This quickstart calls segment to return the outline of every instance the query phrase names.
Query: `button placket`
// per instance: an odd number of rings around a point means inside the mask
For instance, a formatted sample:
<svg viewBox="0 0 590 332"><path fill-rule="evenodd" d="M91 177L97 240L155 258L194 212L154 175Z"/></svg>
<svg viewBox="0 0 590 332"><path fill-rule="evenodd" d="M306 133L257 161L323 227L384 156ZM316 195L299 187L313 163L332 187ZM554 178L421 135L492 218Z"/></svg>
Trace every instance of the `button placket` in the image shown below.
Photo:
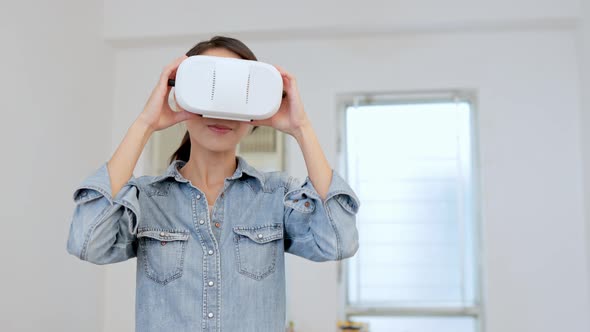
<svg viewBox="0 0 590 332"><path fill-rule="evenodd" d="M207 215L209 222L209 227L212 231L208 233L213 235L211 239L216 247L218 246L218 242L221 238L221 228L223 221L223 210L218 208L219 205L224 206L225 192L233 182L231 182L226 180L223 189L215 201L212 208L211 215ZM214 312L217 311L217 316L219 316L220 309L218 305L221 294L221 289L219 288L220 282L220 271L211 268L208 272L212 274L208 278L207 284L210 291L209 300L207 304L207 310L209 310L207 317L211 319L215 316ZM219 255L211 256L212 262L211 261L212 266L219 266L220 262L220 258ZM217 279L217 282L213 281Z"/></svg>
<svg viewBox="0 0 590 332"><path fill-rule="evenodd" d="M215 311L219 310L218 306L220 294L220 289L213 287L217 285L212 281L218 277L219 273L216 268L218 265L219 259L218 255L214 255L217 247L215 239L211 236L212 232L208 211L201 208L202 204L208 205L204 195L200 193L195 193L193 197L193 216L199 237L201 238L203 257L202 255L204 273L203 278L203 296L202 309L205 314L204 319L212 319L215 315ZM208 323L202 322L204 327ZM203 214L207 214L205 217Z"/></svg>
<svg viewBox="0 0 590 332"><path fill-rule="evenodd" d="M214 203L210 214L207 200L203 194L196 194L193 204L195 209L194 213L195 217L198 221L198 226L199 234L204 244L203 249L203 253L204 267L208 270L204 277L207 281L204 283L205 287L203 290L204 299L203 304L203 310L207 313L206 318L212 318L216 316L216 311L218 316L220 308L218 306L219 299L221 295L221 291L219 285L220 272L216 268L220 263L219 255L215 255L217 250L218 242L216 235L220 232L223 220L223 210L217 211L217 205L221 204L223 207L223 201L225 197L225 192L232 182L226 181L224 188ZM205 203L205 210L196 208ZM217 282L213 281L217 278ZM202 204L198 200L203 202Z"/></svg>
<svg viewBox="0 0 590 332"><path fill-rule="evenodd" d="M226 184L216 199L212 208L211 214L209 216L211 221L211 225L212 233L215 239L215 241L219 242L221 240L223 212L223 209L219 210L218 206L224 206L225 193L231 184L226 182Z"/></svg>

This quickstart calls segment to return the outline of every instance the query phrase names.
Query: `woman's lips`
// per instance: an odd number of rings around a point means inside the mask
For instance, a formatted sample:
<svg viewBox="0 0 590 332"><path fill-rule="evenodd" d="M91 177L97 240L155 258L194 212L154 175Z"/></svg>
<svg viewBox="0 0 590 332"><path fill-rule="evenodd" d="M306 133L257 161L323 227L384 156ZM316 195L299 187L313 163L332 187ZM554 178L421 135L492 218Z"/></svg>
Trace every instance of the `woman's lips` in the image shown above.
<svg viewBox="0 0 590 332"><path fill-rule="evenodd" d="M208 128L214 132L216 133L223 134L228 132L232 130L233 129L221 126L213 125L208 125Z"/></svg>

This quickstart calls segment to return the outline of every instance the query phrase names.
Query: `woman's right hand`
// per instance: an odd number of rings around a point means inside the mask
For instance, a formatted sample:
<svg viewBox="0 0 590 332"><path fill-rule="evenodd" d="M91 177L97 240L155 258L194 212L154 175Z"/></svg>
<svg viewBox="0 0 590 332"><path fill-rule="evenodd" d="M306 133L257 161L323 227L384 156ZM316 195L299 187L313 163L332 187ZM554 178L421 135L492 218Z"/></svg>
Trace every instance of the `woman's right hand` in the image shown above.
<svg viewBox="0 0 590 332"><path fill-rule="evenodd" d="M154 88L142 112L139 116L138 120L140 120L150 127L154 131L162 130L180 122L199 116L199 115L183 110L177 112L172 110L168 103L168 98L171 88L168 84L168 79L175 79L177 69L181 62L188 57L184 55L175 60L164 68L157 84Z"/></svg>

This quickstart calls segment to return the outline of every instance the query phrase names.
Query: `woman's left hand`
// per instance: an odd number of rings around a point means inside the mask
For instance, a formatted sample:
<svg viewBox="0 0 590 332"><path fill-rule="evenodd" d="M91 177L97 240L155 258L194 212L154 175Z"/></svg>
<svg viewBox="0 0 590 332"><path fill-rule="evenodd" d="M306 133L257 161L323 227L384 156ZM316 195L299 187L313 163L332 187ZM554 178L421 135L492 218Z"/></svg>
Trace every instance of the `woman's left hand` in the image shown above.
<svg viewBox="0 0 590 332"><path fill-rule="evenodd" d="M286 95L283 98L279 110L270 118L259 120L254 120L249 123L252 125L261 126L269 126L293 136L297 134L303 126L309 124L309 120L303 106L298 89L295 77L280 66L274 65L281 74L283 81L283 89Z"/></svg>

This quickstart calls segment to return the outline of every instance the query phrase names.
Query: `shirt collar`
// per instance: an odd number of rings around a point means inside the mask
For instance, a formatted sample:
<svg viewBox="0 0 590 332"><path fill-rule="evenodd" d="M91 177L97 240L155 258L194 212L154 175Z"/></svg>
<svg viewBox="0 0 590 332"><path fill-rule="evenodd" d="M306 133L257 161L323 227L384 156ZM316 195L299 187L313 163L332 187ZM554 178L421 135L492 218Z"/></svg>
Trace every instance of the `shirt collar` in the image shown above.
<svg viewBox="0 0 590 332"><path fill-rule="evenodd" d="M242 156L236 155L237 167L233 175L227 178L228 180L232 180L241 178L245 174L249 175L259 180L261 186L264 186L264 178L263 174L247 162ZM189 182L179 173L179 168L182 168L187 162L183 160L176 159L168 166L164 174L155 177L149 181L149 185L150 184L164 180L171 177L180 182Z"/></svg>

